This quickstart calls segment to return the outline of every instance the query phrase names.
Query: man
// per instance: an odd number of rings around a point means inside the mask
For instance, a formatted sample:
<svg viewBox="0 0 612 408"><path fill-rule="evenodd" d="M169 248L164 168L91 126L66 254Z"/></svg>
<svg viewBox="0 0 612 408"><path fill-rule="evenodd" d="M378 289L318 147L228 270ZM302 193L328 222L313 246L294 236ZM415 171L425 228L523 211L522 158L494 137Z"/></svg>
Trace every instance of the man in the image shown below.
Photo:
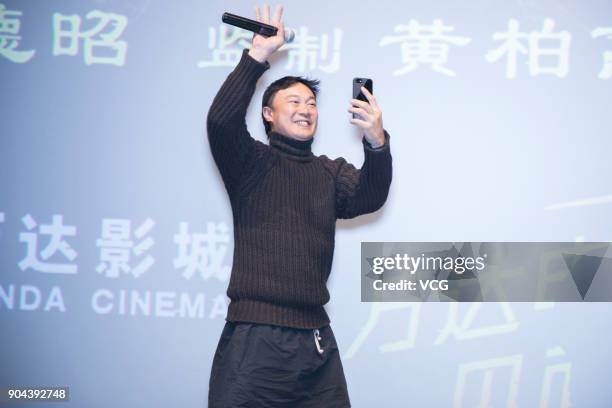
<svg viewBox="0 0 612 408"><path fill-rule="evenodd" d="M277 26L278 34L272 37L254 36L250 50L244 50L240 61L221 87L210 108L207 120L207 130L211 151L229 195L233 215L235 244L232 271L227 293L230 300L226 322L213 360L209 388L209 407L350 407L346 382L335 338L324 305L330 299L326 284L332 264L336 218L350 218L378 210L386 201L392 174L388 132L383 129L381 112L374 97L362 88L370 103L353 99L348 110L361 116L350 121L362 130L365 160L360 170L340 158L332 160L324 156L313 156L311 146L318 122L316 98L318 82L298 77L284 77L270 85L263 97L262 117L269 139L268 145L252 138L247 130L245 116L258 79L269 67L268 58L284 44L282 7L278 7L271 22L269 7L265 6L262 14L256 7L256 20Z"/></svg>

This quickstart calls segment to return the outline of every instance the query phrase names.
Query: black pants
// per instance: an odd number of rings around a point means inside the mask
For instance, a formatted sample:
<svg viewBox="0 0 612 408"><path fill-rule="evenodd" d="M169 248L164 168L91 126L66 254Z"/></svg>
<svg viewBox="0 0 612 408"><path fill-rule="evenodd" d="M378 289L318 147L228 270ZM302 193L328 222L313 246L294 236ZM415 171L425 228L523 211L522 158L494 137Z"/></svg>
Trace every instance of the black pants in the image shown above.
<svg viewBox="0 0 612 408"><path fill-rule="evenodd" d="M263 324L236 322L227 321L222 332L213 361L209 385L208 408L246 407L337 408L350 407L345 377L333 331L329 325L317 330L300 329Z"/></svg>

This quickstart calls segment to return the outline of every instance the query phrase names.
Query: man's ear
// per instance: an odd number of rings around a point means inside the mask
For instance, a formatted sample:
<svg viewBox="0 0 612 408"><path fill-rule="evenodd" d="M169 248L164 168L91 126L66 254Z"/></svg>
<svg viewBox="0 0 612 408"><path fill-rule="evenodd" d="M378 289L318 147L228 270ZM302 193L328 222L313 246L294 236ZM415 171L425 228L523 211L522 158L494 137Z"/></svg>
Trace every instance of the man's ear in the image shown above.
<svg viewBox="0 0 612 408"><path fill-rule="evenodd" d="M267 122L272 122L272 110L270 107L266 106L265 105L262 109L262 113Z"/></svg>

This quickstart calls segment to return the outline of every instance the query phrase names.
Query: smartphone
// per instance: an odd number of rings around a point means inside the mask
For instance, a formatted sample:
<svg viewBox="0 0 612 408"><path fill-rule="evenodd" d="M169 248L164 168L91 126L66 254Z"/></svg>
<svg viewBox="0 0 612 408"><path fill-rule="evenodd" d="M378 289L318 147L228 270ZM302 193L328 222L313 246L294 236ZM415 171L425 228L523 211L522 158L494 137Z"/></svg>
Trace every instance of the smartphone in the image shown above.
<svg viewBox="0 0 612 408"><path fill-rule="evenodd" d="M368 102L366 96L362 93L361 88L362 86L366 88L373 95L373 81L369 78L365 78L357 77L353 79L353 99L356 99ZM360 118L359 114L353 113L352 116L354 118Z"/></svg>

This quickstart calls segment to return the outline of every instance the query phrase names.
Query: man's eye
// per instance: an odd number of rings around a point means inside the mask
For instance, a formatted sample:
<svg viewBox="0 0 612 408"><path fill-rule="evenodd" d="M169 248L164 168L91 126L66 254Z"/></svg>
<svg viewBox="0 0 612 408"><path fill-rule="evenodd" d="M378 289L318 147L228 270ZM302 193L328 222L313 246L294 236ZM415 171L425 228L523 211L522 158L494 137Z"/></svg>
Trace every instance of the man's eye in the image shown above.
<svg viewBox="0 0 612 408"><path fill-rule="evenodd" d="M295 100L291 100L291 101L288 102L290 103L297 103L299 102Z"/></svg>
<svg viewBox="0 0 612 408"><path fill-rule="evenodd" d="M309 103L309 107L310 106L316 107L317 106L316 103Z"/></svg>

